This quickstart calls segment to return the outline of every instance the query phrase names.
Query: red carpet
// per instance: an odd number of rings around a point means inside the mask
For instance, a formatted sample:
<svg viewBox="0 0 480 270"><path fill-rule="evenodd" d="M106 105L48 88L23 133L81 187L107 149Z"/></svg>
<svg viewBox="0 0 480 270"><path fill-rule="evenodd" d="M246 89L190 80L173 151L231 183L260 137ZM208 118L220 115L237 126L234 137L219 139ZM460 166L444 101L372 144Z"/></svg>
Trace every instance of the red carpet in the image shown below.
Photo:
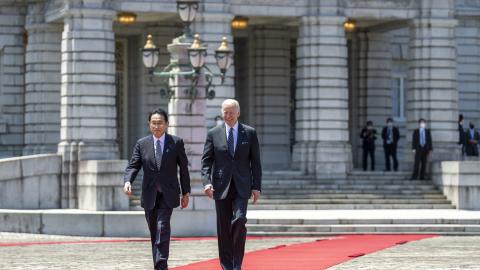
<svg viewBox="0 0 480 270"><path fill-rule="evenodd" d="M318 270L327 268L355 258L387 248L412 241L434 237L437 235L345 235L318 241L284 246L279 246L274 248L247 253L244 260L243 269L247 270ZM218 259L213 259L179 267L173 268L175 270L220 270Z"/></svg>

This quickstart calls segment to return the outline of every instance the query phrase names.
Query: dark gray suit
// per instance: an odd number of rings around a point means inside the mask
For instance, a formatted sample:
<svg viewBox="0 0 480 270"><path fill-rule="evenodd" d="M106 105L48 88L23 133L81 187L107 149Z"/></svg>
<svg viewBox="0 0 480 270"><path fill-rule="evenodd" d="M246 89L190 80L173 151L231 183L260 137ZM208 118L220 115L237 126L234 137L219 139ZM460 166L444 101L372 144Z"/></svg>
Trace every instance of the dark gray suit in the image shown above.
<svg viewBox="0 0 480 270"><path fill-rule="evenodd" d="M226 126L222 125L215 127L208 132L203 154L202 159L202 180L204 185L211 184L214 190L213 195L215 201L217 216L217 229L220 263L224 270L241 269L244 252L246 236L246 215L248 200L250 198L252 190L256 190L261 191L261 178L262 172L261 168L259 144L256 132L253 128L239 123L237 141L234 156L229 153L227 143Z"/></svg>
<svg viewBox="0 0 480 270"><path fill-rule="evenodd" d="M144 173L142 186L141 205L144 209L151 237L152 252L155 269L167 269L167 262L169 253L170 231L170 220L173 209L180 205L180 193L184 195L190 192L190 179L188 169L188 161L185 152L183 140L177 137L165 133L165 139L160 169L157 168L155 159L154 140L152 134L139 140L138 140L134 148L133 153L124 175L124 181L133 183L140 169L143 168ZM180 170L180 185L177 177L178 167ZM161 187L162 193L157 192L158 186Z"/></svg>

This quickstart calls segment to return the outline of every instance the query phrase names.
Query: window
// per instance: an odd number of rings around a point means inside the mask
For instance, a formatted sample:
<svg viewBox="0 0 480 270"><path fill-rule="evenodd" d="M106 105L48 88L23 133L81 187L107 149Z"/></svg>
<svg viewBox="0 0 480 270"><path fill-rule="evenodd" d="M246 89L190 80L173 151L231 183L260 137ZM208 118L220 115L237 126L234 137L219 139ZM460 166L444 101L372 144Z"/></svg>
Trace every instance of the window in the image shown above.
<svg viewBox="0 0 480 270"><path fill-rule="evenodd" d="M405 81L405 77L403 76L396 76L392 78L392 116L395 118L405 119L406 98Z"/></svg>

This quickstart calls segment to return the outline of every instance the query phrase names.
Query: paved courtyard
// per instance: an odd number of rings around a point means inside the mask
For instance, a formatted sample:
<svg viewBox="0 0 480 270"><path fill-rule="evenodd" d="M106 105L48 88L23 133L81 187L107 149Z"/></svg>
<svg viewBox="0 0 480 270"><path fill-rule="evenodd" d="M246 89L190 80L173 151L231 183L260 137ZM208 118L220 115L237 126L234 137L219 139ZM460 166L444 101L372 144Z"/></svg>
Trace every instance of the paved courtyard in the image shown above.
<svg viewBox="0 0 480 270"><path fill-rule="evenodd" d="M151 269L150 245L147 239L143 238L128 239L124 238L101 238L0 233L0 269L12 270L23 269L120 269ZM334 270L360 269L480 269L480 237L476 236L461 237L453 236L444 236L407 243L354 259L330 268ZM217 257L216 239L192 239L174 240L171 244L170 266L174 267ZM247 251L259 250L280 245L313 241L319 238L283 238L270 238L250 239L247 243ZM31 245L4 245L8 243L24 243L22 242L35 243ZM62 242L74 242L78 243L58 244ZM99 240L104 242L94 242Z"/></svg>

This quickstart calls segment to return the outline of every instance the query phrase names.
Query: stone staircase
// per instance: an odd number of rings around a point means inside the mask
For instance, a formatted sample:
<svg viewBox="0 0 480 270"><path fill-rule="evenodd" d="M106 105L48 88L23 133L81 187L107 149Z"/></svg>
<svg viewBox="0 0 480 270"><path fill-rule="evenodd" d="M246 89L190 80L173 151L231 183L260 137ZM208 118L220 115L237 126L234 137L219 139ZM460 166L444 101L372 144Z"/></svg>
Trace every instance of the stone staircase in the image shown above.
<svg viewBox="0 0 480 270"><path fill-rule="evenodd" d="M404 172L365 172L354 171L345 179L318 180L313 176L302 175L298 172L268 172L264 174L262 185L262 198L258 205L250 205L249 210L316 210L339 209L453 209L454 207L431 181L412 181L408 179L411 174Z"/></svg>
<svg viewBox="0 0 480 270"><path fill-rule="evenodd" d="M319 180L311 176L305 176L298 172L286 171L284 172L265 172L262 183L262 197L259 203L255 205L249 204L248 231L249 235L297 235L308 236L349 233L426 233L455 234L480 234L480 218L468 220L438 217L426 219L415 213L431 213L456 213L455 207L436 187L431 181L409 181L410 172L372 172L354 171L345 179L339 179Z"/></svg>

